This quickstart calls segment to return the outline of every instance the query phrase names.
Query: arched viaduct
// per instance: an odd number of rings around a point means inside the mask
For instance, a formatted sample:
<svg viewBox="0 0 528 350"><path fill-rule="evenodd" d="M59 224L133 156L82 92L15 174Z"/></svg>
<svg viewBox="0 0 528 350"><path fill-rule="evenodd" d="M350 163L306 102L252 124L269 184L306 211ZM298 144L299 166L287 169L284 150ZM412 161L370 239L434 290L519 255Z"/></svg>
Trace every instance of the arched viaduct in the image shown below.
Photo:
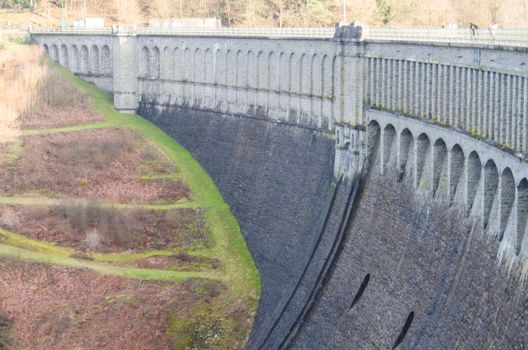
<svg viewBox="0 0 528 350"><path fill-rule="evenodd" d="M32 36L56 62L113 94L116 108L125 112L136 111L150 119L191 150L212 175L234 210L262 275L262 300L249 348L321 348L322 339L341 339L334 347L357 348L345 340L344 316L332 316L341 295L330 288L343 268L352 228L362 231L357 216L364 211L370 197L361 194L355 181L367 183L390 178L405 196L411 190L420 210L444 209L448 218L455 211L482 233L482 247L494 246L489 258L497 263L474 272L491 276L499 270L505 281L517 280L521 291L528 268L528 166L524 157L528 152L528 31L482 31L474 36L469 30L387 30L347 26L330 29L287 29L155 30L35 31ZM506 302L514 305L508 330L497 331L491 319L481 320L498 341L482 340L480 346L509 343L514 349L528 346L528 336L516 334L527 325L528 301L525 296ZM441 344L441 340L422 340L432 320L417 331L413 345L399 342L394 346L425 348ZM397 334L383 334L358 348L382 348L395 342ZM369 279L360 281L342 279L339 284L362 283L349 312L364 292ZM480 296L483 288L495 289L500 282L486 279L478 290L466 291ZM458 261L458 272L453 271L453 280L460 278L472 258ZM469 336L454 343L448 343L475 347L476 337ZM318 338L310 338L309 327L316 327ZM334 306L324 300L333 294L336 299ZM433 298L425 290L418 298ZM344 327L339 337L334 333ZM416 214L415 223L423 219ZM443 247L433 246L435 253ZM475 310L471 317L480 318ZM392 312L389 306L381 312Z"/></svg>

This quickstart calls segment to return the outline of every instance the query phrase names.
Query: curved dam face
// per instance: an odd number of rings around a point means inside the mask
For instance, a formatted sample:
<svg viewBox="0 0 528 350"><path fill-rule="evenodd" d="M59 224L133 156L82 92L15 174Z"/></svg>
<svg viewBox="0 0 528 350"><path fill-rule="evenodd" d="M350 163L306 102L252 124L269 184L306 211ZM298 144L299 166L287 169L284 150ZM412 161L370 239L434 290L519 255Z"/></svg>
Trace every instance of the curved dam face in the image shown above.
<svg viewBox="0 0 528 350"><path fill-rule="evenodd" d="M249 348L342 349L442 348L523 349L528 343L528 297L517 273L498 263L499 239L486 233L480 225L464 211L439 197L413 187L415 169L409 164L403 174L395 169L396 157L392 152L384 161L388 163L386 174L380 174L380 140L373 146L370 170L363 176L361 192L354 198L351 184L343 180L333 191L333 141L318 131L261 120L182 109L169 108L160 113L153 105L144 103L140 113L154 122L188 148L211 174L232 206L261 274L262 282L262 298ZM448 174L444 171L438 180L439 188L446 187ZM432 158L427 158L422 165L423 169L432 168Z"/></svg>
<svg viewBox="0 0 528 350"><path fill-rule="evenodd" d="M304 286L297 306L289 306L291 297L311 262L313 253L321 236L329 235L328 248L321 248L325 252L331 248L338 223L346 205L347 189L336 192L333 176L334 142L329 136L314 130L260 120L207 112L199 112L185 109L169 108L158 114L156 106L144 103L139 110L141 114L155 123L189 150L213 177L236 216L261 275L261 300L249 348L257 348L265 343L275 348L286 335L292 323L296 321L297 312L303 305L317 279L318 267L314 267ZM336 212L331 220L326 219L333 201ZM274 325L282 318L287 319L284 325ZM319 257L319 263L325 262L324 257Z"/></svg>

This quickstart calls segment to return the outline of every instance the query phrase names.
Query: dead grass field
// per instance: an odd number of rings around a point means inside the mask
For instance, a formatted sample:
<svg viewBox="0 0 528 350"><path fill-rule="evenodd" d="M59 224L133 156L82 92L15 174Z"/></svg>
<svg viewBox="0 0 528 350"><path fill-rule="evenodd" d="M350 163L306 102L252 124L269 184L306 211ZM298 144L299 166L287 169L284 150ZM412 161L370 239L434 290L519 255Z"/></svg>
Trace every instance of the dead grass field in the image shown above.
<svg viewBox="0 0 528 350"><path fill-rule="evenodd" d="M110 97L45 59L38 48L0 42L0 123L0 198L0 226L3 230L0 243L0 349L58 349L62 350L115 349L241 349L248 340L258 300L260 281L236 221L211 179L186 151L156 128L135 115L122 115L112 110Z"/></svg>
<svg viewBox="0 0 528 350"><path fill-rule="evenodd" d="M16 159L0 165L0 193L6 196L36 194L60 198L74 197L81 198L96 198L100 201L140 203L158 203L171 202L190 197L190 192L182 181L168 178L143 180L142 176L167 175L174 171L173 167L163 154L132 131L121 129L94 129L80 132L64 133L23 137L20 153Z"/></svg>
<svg viewBox="0 0 528 350"><path fill-rule="evenodd" d="M24 235L28 238L50 242L62 246L71 247L83 252L112 253L128 251L139 252L156 249L166 249L181 250L193 248L205 248L210 246L210 232L201 209L176 209L164 211L140 209L126 210L101 207L95 204L87 205L82 205L71 203L58 206L0 206L0 227L12 232Z"/></svg>
<svg viewBox="0 0 528 350"><path fill-rule="evenodd" d="M176 309L181 322L192 322L193 310L197 304L206 305L213 303L219 287L210 285L207 289L201 284L191 280L185 283L167 282L149 282L117 277L110 277L83 270L57 266L27 263L0 258L0 284L0 313L5 319L9 331L8 348L19 349L62 349L91 350L95 349L120 350L157 350L170 349L174 341L169 334L167 321Z"/></svg>

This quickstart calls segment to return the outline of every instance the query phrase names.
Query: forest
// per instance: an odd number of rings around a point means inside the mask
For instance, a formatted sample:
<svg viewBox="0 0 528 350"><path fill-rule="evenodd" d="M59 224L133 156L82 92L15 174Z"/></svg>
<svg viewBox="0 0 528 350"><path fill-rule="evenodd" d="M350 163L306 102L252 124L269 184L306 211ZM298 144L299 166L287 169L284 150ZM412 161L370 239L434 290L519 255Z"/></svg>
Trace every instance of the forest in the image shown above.
<svg viewBox="0 0 528 350"><path fill-rule="evenodd" d="M21 10L33 11L43 16L71 19L91 16L101 16L106 18L108 23L125 23L131 25L142 25L147 23L149 18L215 17L221 19L224 26L298 27L315 26L332 26L339 22L358 22L365 25L378 26L467 27L471 22L483 27L494 25L502 27L526 27L528 23L528 0L193 0L189 1L181 0L0 0L0 7Z"/></svg>

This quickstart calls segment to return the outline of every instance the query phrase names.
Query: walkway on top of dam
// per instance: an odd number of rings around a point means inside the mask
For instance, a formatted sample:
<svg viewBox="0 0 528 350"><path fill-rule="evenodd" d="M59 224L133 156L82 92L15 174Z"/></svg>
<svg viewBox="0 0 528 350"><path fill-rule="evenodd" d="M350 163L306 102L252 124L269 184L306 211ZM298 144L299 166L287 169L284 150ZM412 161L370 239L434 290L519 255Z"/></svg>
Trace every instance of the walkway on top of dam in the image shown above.
<svg viewBox="0 0 528 350"><path fill-rule="evenodd" d="M528 47L528 28L479 29L475 31L463 28L386 28L362 27L361 40L368 41L392 41L430 43L497 46ZM193 36L246 37L291 38L310 38L329 39L334 37L336 33L336 28L326 27L299 27L277 28L188 28L129 28L123 27L101 28L52 28L37 28L29 31L33 34L48 34L52 33L63 34L108 35L122 33L141 35Z"/></svg>

